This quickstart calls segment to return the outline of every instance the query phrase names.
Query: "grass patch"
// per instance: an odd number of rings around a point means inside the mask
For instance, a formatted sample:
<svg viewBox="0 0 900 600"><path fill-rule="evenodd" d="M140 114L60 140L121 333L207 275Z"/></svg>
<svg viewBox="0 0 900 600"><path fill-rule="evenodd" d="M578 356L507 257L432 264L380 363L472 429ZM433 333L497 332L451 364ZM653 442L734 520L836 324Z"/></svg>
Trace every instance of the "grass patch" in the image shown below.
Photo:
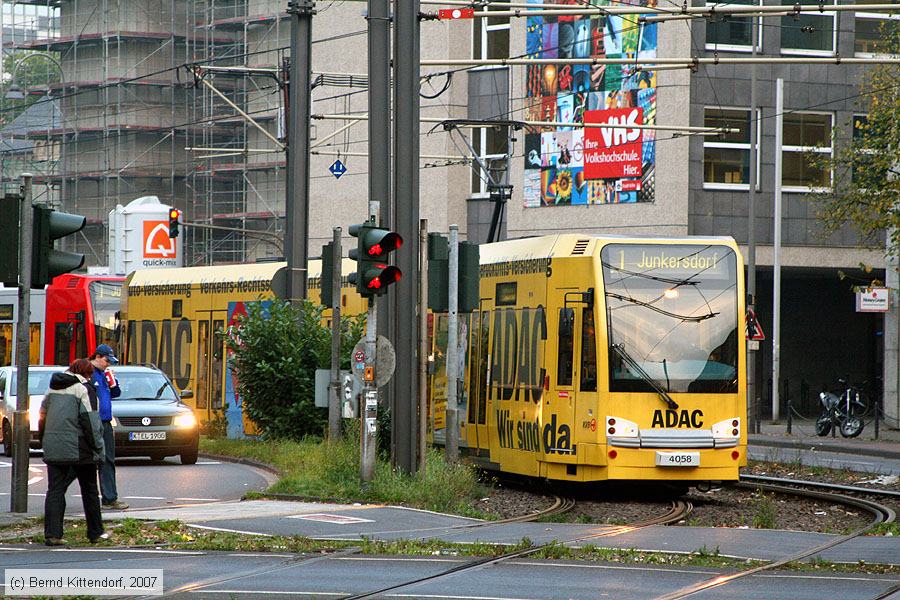
<svg viewBox="0 0 900 600"><path fill-rule="evenodd" d="M777 526L777 506L771 495L761 493L754 501L754 512L752 520L752 527L759 529L775 529Z"/></svg>
<svg viewBox="0 0 900 600"><path fill-rule="evenodd" d="M477 470L465 465L449 465L441 453L432 449L428 452L424 477L405 475L394 471L386 460L379 460L376 465L374 481L368 489L362 490L360 486L359 447L356 439L350 435L334 444L315 439L296 441L264 441L244 439L201 439L200 452L254 460L274 466L282 474L279 480L267 492L328 499L339 499L396 504L431 510L484 518L484 514L477 510L475 500L485 495L485 489L479 484Z"/></svg>
<svg viewBox="0 0 900 600"><path fill-rule="evenodd" d="M900 537L900 522L895 521L891 523L880 523L873 527L868 533L868 535L893 536Z"/></svg>

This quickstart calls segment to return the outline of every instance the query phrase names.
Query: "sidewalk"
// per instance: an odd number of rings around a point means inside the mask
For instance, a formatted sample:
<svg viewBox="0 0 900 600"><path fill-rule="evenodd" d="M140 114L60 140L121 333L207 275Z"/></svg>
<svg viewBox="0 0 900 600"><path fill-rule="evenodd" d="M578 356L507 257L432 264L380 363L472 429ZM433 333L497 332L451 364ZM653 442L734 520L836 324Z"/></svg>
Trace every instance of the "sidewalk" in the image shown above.
<svg viewBox="0 0 900 600"><path fill-rule="evenodd" d="M900 459L900 430L889 428L884 423L880 424L877 441L874 437L874 422L867 422L865 428L858 438L843 438L838 431L823 438L815 435L815 423L811 420L796 420L792 421L791 434L787 433L787 422L784 418L777 424L772 424L771 420L762 420L760 434L748 434L748 443L753 446L763 446L813 450L846 454L854 454L896 459Z"/></svg>

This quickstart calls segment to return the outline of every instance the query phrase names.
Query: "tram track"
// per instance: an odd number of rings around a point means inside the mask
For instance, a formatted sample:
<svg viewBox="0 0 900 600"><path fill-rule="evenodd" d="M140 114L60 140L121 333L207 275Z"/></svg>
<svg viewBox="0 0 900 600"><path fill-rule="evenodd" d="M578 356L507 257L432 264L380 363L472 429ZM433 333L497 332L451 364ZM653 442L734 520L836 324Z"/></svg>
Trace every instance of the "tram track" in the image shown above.
<svg viewBox="0 0 900 600"><path fill-rule="evenodd" d="M451 576L492 566L499 563L537 553L553 545L577 543L605 537L610 537L657 525L666 525L678 522L691 513L692 507L691 503L683 500L674 500L665 514L629 524L614 526L599 532L566 540L559 540L503 554L499 556L474 560L433 575L412 580L377 590L344 597L343 600L359 600L377 598L389 593L424 583L433 582ZM557 497L557 502L539 515L527 515L514 522L522 522L526 520L535 520L549 514L560 514L572 509L577 504L573 499ZM494 521L488 524L498 523Z"/></svg>
<svg viewBox="0 0 900 600"><path fill-rule="evenodd" d="M760 566L726 575L720 575L661 596L655 600L678 600L708 590L726 585L738 579L775 569L790 563L808 558L861 536L880 523L888 523L896 521L896 513L893 508L869 499L837 493L839 491L895 498L899 494L891 490L881 490L808 481L759 476L742 476L740 481L736 485L743 488L790 495L848 505L869 512L873 518L868 524L844 535ZM822 491L812 488L825 488L831 491Z"/></svg>

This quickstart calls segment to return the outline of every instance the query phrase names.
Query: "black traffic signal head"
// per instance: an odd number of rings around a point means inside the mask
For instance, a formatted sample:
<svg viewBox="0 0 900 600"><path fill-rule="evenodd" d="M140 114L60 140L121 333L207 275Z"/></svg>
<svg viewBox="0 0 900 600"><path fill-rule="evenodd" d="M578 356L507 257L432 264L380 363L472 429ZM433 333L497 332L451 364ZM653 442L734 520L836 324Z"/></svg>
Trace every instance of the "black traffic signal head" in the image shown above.
<svg viewBox="0 0 900 600"><path fill-rule="evenodd" d="M386 293L388 287L402 278L402 273L398 268L387 264L388 254L402 246L403 241L401 236L395 232L377 227L372 219L362 224L351 225L349 229L351 235L358 238L357 248L349 250L349 257L358 263L356 272L349 275L350 282L355 284L358 292L361 296L369 298Z"/></svg>
<svg viewBox="0 0 900 600"><path fill-rule="evenodd" d="M75 233L85 228L86 220L84 216L60 212L41 205L35 205L33 215L32 288L39 288L49 284L55 276L73 271L82 267L85 261L85 254L55 250L53 241Z"/></svg>
<svg viewBox="0 0 900 600"><path fill-rule="evenodd" d="M169 213L169 235L170 239L177 238L179 233L179 221L182 211L176 208L170 208Z"/></svg>

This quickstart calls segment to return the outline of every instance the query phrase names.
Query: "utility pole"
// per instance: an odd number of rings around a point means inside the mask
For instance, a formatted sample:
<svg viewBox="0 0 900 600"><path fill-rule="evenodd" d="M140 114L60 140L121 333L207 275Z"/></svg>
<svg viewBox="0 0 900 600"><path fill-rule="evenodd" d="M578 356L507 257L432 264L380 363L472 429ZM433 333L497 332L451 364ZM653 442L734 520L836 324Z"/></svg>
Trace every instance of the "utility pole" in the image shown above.
<svg viewBox="0 0 900 600"><path fill-rule="evenodd" d="M458 336L459 260L458 226L454 224L449 226L448 299L448 328L446 360L447 386L446 431L446 442L445 453L447 462L453 464L457 462L459 457L458 396Z"/></svg>
<svg viewBox="0 0 900 600"><path fill-rule="evenodd" d="M756 314L756 255L755 202L757 182L758 140L757 98L756 96L757 80L756 62L751 64L750 105L750 142L748 220L747 301L747 313ZM749 433L751 425L755 432L759 433L759 423L755 420L758 414L756 384L756 351L760 343L755 340L747 340L747 424L746 429ZM752 19L751 34L752 58L756 57L759 38L758 30L759 18L755 15Z"/></svg>
<svg viewBox="0 0 900 600"><path fill-rule="evenodd" d="M341 390L340 367L341 317L341 286L342 268L341 227L334 227L332 245L332 270L331 277L332 319L331 377L331 393L329 397L329 410L328 414L329 432L328 438L331 442L339 439L341 435ZM323 256L323 267L326 265Z"/></svg>
<svg viewBox="0 0 900 600"><path fill-rule="evenodd" d="M418 471L420 476L424 477L426 466L426 460L427 408L427 365L428 347L427 324L428 290L428 255L427 251L428 229L427 219L420 219L419 250L419 270L420 274L419 289L419 304L422 308L419 312L419 344L418 367L419 376L418 385L418 429L417 441L418 457Z"/></svg>
<svg viewBox="0 0 900 600"><path fill-rule="evenodd" d="M32 237L33 233L32 182L32 174L26 173L22 175L23 192L20 196L19 249L19 270L18 313L16 339L16 361L17 373L16 404L13 422L13 453L11 503L11 513L27 513L27 486L29 462L29 431L27 419L29 398L28 389L28 376L30 341L29 329L30 317L30 293L32 277Z"/></svg>
<svg viewBox="0 0 900 600"><path fill-rule="evenodd" d="M772 379L772 422L777 422L780 417L780 333L781 257L782 198L783 122L783 92L784 80L779 77L776 81L776 96L775 145L775 168L774 221L773 286L773 309L772 340L773 346Z"/></svg>
<svg viewBox="0 0 900 600"><path fill-rule="evenodd" d="M394 315L396 337L394 341L397 356L401 362L394 378L392 409L396 466L402 473L415 473L417 468L416 432L418 428L418 418L415 410L419 387L417 381L418 310L425 311L426 307L417 307L419 278L411 275L416 271L419 254L419 187L420 123L419 104L420 82L420 55L419 0L394 0L394 137L394 228L412 247L397 256L397 265L401 271L410 275L399 280Z"/></svg>
<svg viewBox="0 0 900 600"><path fill-rule="evenodd" d="M288 12L291 16L291 55L289 81L286 207L285 216L285 257L287 262L286 291L292 304L307 296L308 232L310 157L309 151L311 94L312 19L315 12L315 0L289 0Z"/></svg>

